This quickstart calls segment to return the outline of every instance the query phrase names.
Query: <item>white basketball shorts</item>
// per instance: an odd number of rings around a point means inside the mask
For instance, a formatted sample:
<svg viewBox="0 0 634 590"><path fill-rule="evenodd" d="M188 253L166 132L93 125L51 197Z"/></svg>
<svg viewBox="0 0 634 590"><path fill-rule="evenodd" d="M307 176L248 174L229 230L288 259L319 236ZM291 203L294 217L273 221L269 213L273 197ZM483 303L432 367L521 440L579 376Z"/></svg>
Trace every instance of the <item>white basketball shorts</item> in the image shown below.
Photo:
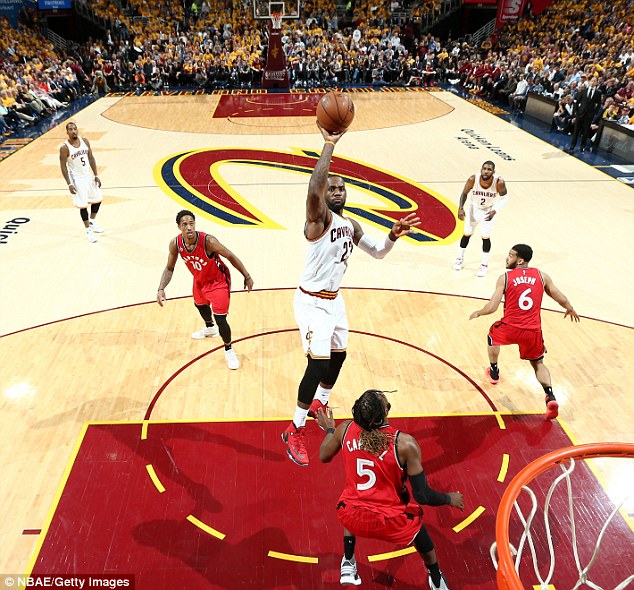
<svg viewBox="0 0 634 590"><path fill-rule="evenodd" d="M72 180L76 190L76 193L72 195L74 207L82 208L86 208L89 204L101 202L103 197L100 189L97 185L93 177L82 177Z"/></svg>
<svg viewBox="0 0 634 590"><path fill-rule="evenodd" d="M298 288L295 293L294 300L294 311L302 342L304 353L314 358L330 358L331 351L344 351L347 347L349 329L345 305L342 295L338 293L335 299L323 299L303 292Z"/></svg>

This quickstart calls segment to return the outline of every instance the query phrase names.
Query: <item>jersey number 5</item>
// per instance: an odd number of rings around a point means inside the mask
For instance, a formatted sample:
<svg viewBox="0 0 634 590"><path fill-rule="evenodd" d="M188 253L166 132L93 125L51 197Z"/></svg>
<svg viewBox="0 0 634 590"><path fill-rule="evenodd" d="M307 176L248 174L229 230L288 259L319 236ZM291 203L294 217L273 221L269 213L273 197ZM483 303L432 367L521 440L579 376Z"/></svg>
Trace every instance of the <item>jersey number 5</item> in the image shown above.
<svg viewBox="0 0 634 590"><path fill-rule="evenodd" d="M518 304L521 310L527 311L531 309L534 303L532 299L530 298L531 288L529 288L523 291L518 300Z"/></svg>
<svg viewBox="0 0 634 590"><path fill-rule="evenodd" d="M368 478L367 481L357 484L357 490L361 491L371 489L376 483L377 479L375 473L369 468L374 466L374 462L370 460L362 459L357 459L357 474L362 478Z"/></svg>

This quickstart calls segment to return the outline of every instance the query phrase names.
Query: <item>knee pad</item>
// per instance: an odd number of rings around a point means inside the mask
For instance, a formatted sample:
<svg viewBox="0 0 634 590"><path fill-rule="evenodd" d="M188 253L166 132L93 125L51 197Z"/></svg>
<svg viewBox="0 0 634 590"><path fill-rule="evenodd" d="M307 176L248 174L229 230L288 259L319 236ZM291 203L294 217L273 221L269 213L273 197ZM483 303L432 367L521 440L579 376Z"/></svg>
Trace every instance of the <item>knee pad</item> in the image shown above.
<svg viewBox="0 0 634 590"><path fill-rule="evenodd" d="M490 252L491 248L491 242L490 238L482 238L483 246L483 252L487 253Z"/></svg>
<svg viewBox="0 0 634 590"><path fill-rule="evenodd" d="M460 248L465 248L467 247L470 240L470 236L463 235L460 242Z"/></svg>
<svg viewBox="0 0 634 590"><path fill-rule="evenodd" d="M204 321L209 323L212 319L212 314L211 307L207 304L201 305L195 304L196 308L198 309L199 313Z"/></svg>
<svg viewBox="0 0 634 590"><path fill-rule="evenodd" d="M423 554L431 552L434 548L434 545L424 524L414 539L414 543L415 547L419 553Z"/></svg>
<svg viewBox="0 0 634 590"><path fill-rule="evenodd" d="M335 384L347 355L346 351L338 351L336 352L331 352L331 356L326 373L324 375L321 380L324 384L332 386Z"/></svg>
<svg viewBox="0 0 634 590"><path fill-rule="evenodd" d="M307 405L311 404L320 381L323 381L324 376L328 370L330 359L314 359L308 356L308 362L305 372L298 389L298 400Z"/></svg>

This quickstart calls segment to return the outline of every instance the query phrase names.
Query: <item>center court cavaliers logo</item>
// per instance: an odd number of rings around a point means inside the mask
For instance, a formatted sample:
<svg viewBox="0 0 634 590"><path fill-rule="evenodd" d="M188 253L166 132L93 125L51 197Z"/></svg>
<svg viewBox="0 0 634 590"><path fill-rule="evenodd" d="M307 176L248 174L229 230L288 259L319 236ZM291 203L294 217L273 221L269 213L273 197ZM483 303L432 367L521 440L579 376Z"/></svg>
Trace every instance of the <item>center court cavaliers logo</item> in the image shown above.
<svg viewBox="0 0 634 590"><path fill-rule="evenodd" d="M320 154L313 150L296 150L289 152L243 148L224 149L216 148L182 152L169 156L157 164L154 172L155 180L162 190L181 205L198 210L206 217L222 225L274 229L284 229L243 197L221 177L219 169L222 164L253 166L304 174L309 178ZM329 172L342 176L349 188L348 201L345 209L347 214L389 231L395 221L415 211L421 219L419 231L403 238L418 244L440 244L454 242L459 236L454 205L442 196L397 174L340 156L333 156ZM376 204L370 205L355 204L351 200L351 187L376 199Z"/></svg>

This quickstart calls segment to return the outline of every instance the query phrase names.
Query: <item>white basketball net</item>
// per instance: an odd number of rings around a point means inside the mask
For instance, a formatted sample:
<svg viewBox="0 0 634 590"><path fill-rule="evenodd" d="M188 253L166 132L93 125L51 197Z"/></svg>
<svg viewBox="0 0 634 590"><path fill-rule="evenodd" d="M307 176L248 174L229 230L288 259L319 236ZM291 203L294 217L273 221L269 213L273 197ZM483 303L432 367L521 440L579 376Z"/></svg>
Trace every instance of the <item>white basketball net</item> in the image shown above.
<svg viewBox="0 0 634 590"><path fill-rule="evenodd" d="M597 539L593 553L587 565L582 568L578 552L572 490L570 475L575 469L575 460L571 457L569 467L559 464L563 472L551 485L545 500L544 515L544 521L550 557L550 566L547 577L543 579L538 568L536 552L531 532L531 525L537 511L538 505L537 499L533 491L525 485L521 488L530 496L532 506L527 520L524 516L516 500L514 506L522 523L524 530L517 549L509 543L512 554L516 556L515 563L515 568L519 576L519 568L523 551L527 540L530 550L535 574L540 583L540 590L547 590L554 574L556 555L554 551L550 525L550 501L555 489L561 481L566 480L571 532L571 542L579 577L572 590L577 590L580 586L585 585L595 590L605 590L588 579L590 569L596 560L605 531L613 518L627 499L627 497L613 510L602 527ZM634 579L633 573L616 586L613 590L624 590ZM498 565L496 552L498 543L494 542L491 547L490 552L494 566L497 570Z"/></svg>
<svg viewBox="0 0 634 590"><path fill-rule="evenodd" d="M280 13L274 12L276 13L271 13L270 16L272 23L272 28L276 30L282 29L281 28L282 18L282 14Z"/></svg>

